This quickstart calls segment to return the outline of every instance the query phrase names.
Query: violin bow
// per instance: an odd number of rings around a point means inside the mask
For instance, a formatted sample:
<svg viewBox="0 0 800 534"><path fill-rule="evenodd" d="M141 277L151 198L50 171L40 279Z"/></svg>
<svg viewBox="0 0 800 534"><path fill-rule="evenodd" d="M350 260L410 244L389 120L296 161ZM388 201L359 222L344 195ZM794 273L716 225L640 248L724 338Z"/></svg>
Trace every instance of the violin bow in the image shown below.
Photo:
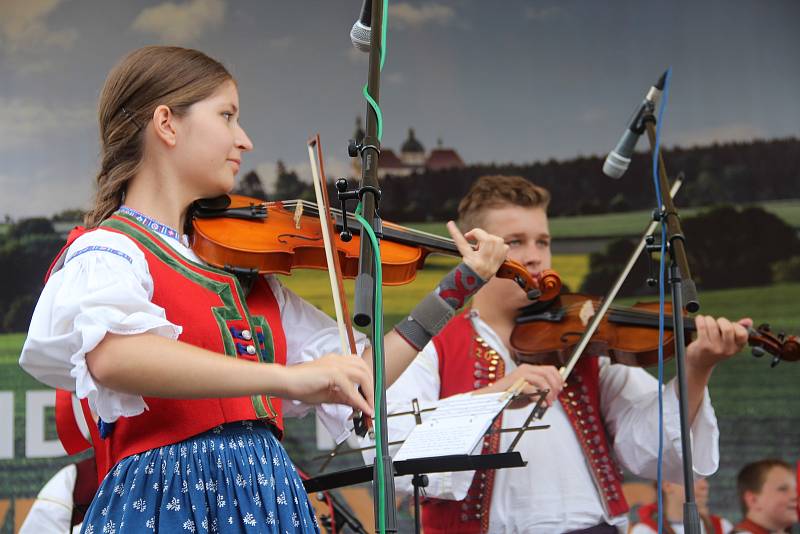
<svg viewBox="0 0 800 534"><path fill-rule="evenodd" d="M648 226L642 238L630 257L627 264L604 299L600 308L596 311L578 343L574 348L566 364L559 369L559 373L563 381L567 380L589 342L599 326L602 319L613 302L639 256L645 248L648 236L653 232L660 223L659 221L652 221ZM513 450L530 424L535 419L541 419L548 408L544 402L543 394L535 404L515 438L507 450L508 453ZM679 176L675 181L669 193L670 197L674 198L682 184L682 176Z"/></svg>
<svg viewBox="0 0 800 534"><path fill-rule="evenodd" d="M334 228L331 213L327 187L327 180L324 169L324 163L319 132L308 140L307 145L317 206L321 223L321 229L326 257L336 318L340 339L340 346L342 354L357 354L355 339L344 290L342 271L338 253L335 249L333 242ZM367 430L371 429L371 419L365 414L357 414L354 418L354 425L356 433L361 436L365 435Z"/></svg>

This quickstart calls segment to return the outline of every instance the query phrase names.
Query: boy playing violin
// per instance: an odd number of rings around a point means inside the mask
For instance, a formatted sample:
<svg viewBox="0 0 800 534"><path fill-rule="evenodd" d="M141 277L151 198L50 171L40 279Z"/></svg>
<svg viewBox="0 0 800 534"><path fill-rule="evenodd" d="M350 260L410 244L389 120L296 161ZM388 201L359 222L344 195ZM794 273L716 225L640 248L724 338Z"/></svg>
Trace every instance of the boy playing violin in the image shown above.
<svg viewBox="0 0 800 534"><path fill-rule="evenodd" d="M658 415L657 382L643 369L610 364L608 357L582 358L564 384L555 366L518 365L511 359L509 341L518 310L530 302L513 282L494 277L475 293L471 305L422 348L416 359L387 393L390 411L407 411L413 398L424 404L464 392L506 390L520 378L526 379L524 394L547 388L549 408L542 421L548 430L526 432L516 448L528 463L524 468L430 475L422 512L425 533L569 532L615 533L626 528L628 506L622 493L622 466L639 476L656 479L658 451ZM546 211L550 193L520 177L489 176L478 179L459 206L459 224L462 232L478 227L503 238L509 247L508 258L520 262L534 275L551 266L551 239ZM698 476L710 476L718 467L718 427L706 388L714 366L737 353L746 344L749 318L734 323L726 319L696 316L697 337L686 349L689 416L692 424L694 471ZM664 475L667 480L682 483L678 400L674 381L666 385L664 393ZM494 434L484 439L483 454L506 451L514 433ZM412 417L390 418L390 441L402 439L415 424ZM506 410L501 421L504 428L521 427L531 406Z"/></svg>

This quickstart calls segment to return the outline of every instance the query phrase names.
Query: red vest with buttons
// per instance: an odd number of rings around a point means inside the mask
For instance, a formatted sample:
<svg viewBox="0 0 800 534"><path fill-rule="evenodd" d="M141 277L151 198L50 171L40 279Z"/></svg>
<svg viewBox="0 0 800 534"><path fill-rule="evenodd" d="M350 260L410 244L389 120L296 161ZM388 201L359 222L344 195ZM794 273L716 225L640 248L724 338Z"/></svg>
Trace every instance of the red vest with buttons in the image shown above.
<svg viewBox="0 0 800 534"><path fill-rule="evenodd" d="M167 320L184 328L179 340L218 353L222 356L261 362L286 364L286 344L276 300L264 278L259 276L247 298L234 275L188 260L133 218L123 214L116 214L100 225L103 229L123 234L131 238L144 253L153 282L152 302L165 310ZM262 395L250 397L197 399L170 399L143 397L148 409L136 416L118 418L109 437L101 438L85 400L82 402L98 464L98 477L102 478L121 459L134 454L183 440L225 423L246 420L262 420L272 425L282 434L281 400L277 398ZM62 413L56 415L59 435L68 453L72 454L89 445L82 437L74 434L77 428L65 413L68 408L71 415L71 405L62 402ZM86 230L77 228L69 236L67 247Z"/></svg>
<svg viewBox="0 0 800 534"><path fill-rule="evenodd" d="M599 366L597 358L582 358L575 367L559 397L584 452L603 504L610 516L625 514L629 508L622 492L622 474L612 455L600 414L599 389ZM438 355L440 382L440 399L486 387L505 375L503 358L475 333L467 311L454 318L433 340ZM477 471L465 499L461 501L427 498L422 503L423 526L426 534L466 533L488 533L489 517L494 479L494 470ZM494 433L484 438L482 454L492 454L499 452L500 434ZM502 424L500 416L492 428L498 429Z"/></svg>

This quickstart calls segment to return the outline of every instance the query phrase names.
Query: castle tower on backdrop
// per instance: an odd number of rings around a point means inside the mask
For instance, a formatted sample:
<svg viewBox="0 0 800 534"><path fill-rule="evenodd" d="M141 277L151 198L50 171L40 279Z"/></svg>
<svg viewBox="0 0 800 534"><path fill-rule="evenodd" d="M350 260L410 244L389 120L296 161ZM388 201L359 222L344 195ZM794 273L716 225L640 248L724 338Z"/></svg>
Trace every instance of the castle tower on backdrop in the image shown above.
<svg viewBox="0 0 800 534"><path fill-rule="evenodd" d="M452 168L462 168L466 165L456 150L451 148L444 148L441 137L437 141L437 147L427 153L424 145L417 139L414 128L409 128L407 137L400 148L400 155L390 148L383 146L381 150L378 171L380 179L386 175L401 176L407 176L417 172L422 172L428 170L440 170ZM357 117L353 138L360 143L364 137L361 117ZM358 176L361 172L360 158L353 158L352 167Z"/></svg>
<svg viewBox="0 0 800 534"><path fill-rule="evenodd" d="M401 146L401 158L404 164L414 170L421 170L425 166L426 155L424 146L416 139L414 129L409 127L407 138Z"/></svg>

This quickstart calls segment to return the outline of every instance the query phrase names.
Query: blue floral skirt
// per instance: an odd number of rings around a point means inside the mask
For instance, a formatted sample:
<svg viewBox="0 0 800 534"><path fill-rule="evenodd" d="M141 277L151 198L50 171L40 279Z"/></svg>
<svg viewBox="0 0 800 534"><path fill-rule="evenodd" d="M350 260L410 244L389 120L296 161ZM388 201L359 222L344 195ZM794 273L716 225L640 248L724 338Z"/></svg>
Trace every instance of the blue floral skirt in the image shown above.
<svg viewBox="0 0 800 534"><path fill-rule="evenodd" d="M119 462L106 476L85 516L82 532L88 534L111 534L156 532L288 533L319 533L317 521L300 478L283 447L267 426L247 421L227 424L184 441L128 457Z"/></svg>

